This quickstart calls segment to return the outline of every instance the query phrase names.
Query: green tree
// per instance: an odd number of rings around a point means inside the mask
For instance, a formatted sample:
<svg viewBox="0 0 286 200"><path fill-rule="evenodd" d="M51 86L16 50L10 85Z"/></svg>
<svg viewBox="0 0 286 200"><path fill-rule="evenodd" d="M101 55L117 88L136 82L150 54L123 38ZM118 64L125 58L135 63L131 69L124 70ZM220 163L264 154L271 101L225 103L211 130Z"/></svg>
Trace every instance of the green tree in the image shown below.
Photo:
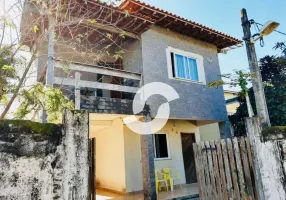
<svg viewBox="0 0 286 200"><path fill-rule="evenodd" d="M0 100L2 100L8 92L11 87L11 81L9 80L16 78L16 74L15 65L17 61L15 59L11 59L13 53L10 47L4 47L0 48Z"/></svg>
<svg viewBox="0 0 286 200"><path fill-rule="evenodd" d="M285 73L286 67L286 60L284 57L266 56L261 58L259 62L260 70L261 70L262 80L266 82L271 83L271 86L267 85L264 88L267 106L272 127L273 126L281 126L286 125L286 77ZM230 121L233 126L234 130L234 135L237 136L245 135L245 129L244 118L248 116L247 111L247 107L245 99L240 97L238 98L240 105L237 109L237 111L234 115L230 116ZM257 114L256 110L254 94L252 88L250 88L248 93L251 104L255 115Z"/></svg>
<svg viewBox="0 0 286 200"><path fill-rule="evenodd" d="M266 56L260 59L259 64L261 72L262 80L265 86L264 90L270 119L272 126L281 126L286 125L286 42L280 42L275 45L274 49L279 49L285 55L279 56ZM249 73L246 73L241 70L236 70L234 74L230 74L222 75L222 78L227 79L228 82L221 80L214 81L209 83L209 87L218 87L227 84L235 87L240 85L241 91L238 96L239 106L235 114L229 117L231 123L233 127L235 136L241 136L246 134L245 128L245 124L244 119L249 116L249 111L250 107L247 105L250 105L253 110L254 115L257 115L254 93L252 87L248 89L247 84L253 76ZM249 103L247 104L247 95L249 98Z"/></svg>
<svg viewBox="0 0 286 200"><path fill-rule="evenodd" d="M124 53L122 46L126 33L124 30L120 29L117 25L123 19L128 18L130 14L126 11L125 16L113 18L111 14L111 20L108 20L108 16L103 20L101 14L95 13L94 8L86 5L88 1L78 2L80 1L44 0L0 0L0 9L4 15L0 16L0 101L7 100L4 110L0 114L0 120L4 119L9 111L11 111L12 105L16 98L22 100L17 112L15 114L15 118L23 118L34 112L33 116L40 110L46 110L50 120L56 118L55 114L59 114L64 108L71 108L72 102L67 99L61 90L42 86L45 82L45 70L48 65L42 66L43 70L40 82L26 88L25 83L33 67L35 61L44 55L47 57L46 53L41 52L47 43L54 43L65 48L70 53L70 57L65 57L66 60L71 60L75 57L85 60L90 60L96 64L99 62L106 62L104 56L110 56L116 59L121 59ZM109 33L98 28L97 23L101 23L108 26L112 26L117 29L118 34ZM30 56L26 59L18 57L22 49L29 49ZM106 13L109 10L113 11L108 5L102 4ZM119 0L109 0L110 5ZM70 76L68 68L65 78ZM94 40L93 34L96 34L98 40ZM9 98L5 99L6 94L9 94ZM106 46L106 41L110 42ZM55 56L57 60L61 58ZM17 72L22 70L22 74Z"/></svg>
<svg viewBox="0 0 286 200"><path fill-rule="evenodd" d="M70 109L70 110L74 108L74 104L68 98L63 95L62 91L58 88L49 87L45 87L42 83L38 83L34 85L33 86L33 87L27 90L28 89L22 89L20 95L23 99L20 105L14 115L16 119L22 119L29 114L30 114L34 111L34 115L32 116L32 120L34 118L36 113L41 109L45 109L48 117L48 121L53 121L57 120L60 115L62 114L65 109Z"/></svg>

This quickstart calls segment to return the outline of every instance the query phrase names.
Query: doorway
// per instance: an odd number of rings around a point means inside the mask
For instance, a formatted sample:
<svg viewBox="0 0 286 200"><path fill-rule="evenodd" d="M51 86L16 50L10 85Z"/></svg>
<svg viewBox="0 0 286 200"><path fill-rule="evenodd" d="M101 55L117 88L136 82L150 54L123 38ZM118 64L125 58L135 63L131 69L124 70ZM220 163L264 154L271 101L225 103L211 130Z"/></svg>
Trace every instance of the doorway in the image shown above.
<svg viewBox="0 0 286 200"><path fill-rule="evenodd" d="M197 182L196 171L194 154L193 147L193 143L195 143L195 134L193 133L181 133L182 150L184 165L185 172L186 184L196 183Z"/></svg>

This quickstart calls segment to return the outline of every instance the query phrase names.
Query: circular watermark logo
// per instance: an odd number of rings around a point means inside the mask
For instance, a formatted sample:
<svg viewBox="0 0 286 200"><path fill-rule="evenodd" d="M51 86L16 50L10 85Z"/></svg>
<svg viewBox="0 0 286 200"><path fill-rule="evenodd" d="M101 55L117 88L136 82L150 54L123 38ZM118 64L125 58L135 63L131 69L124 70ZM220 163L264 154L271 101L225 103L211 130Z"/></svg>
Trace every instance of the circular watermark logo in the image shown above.
<svg viewBox="0 0 286 200"><path fill-rule="evenodd" d="M148 84L147 84L140 88L137 92L134 98L133 103L133 111L134 115L124 118L123 120L127 127L133 131L139 134L145 135L154 133L158 131L164 127L167 122L169 118L170 113L170 109L169 102L179 98L178 94L174 88L167 84L159 82L153 82ZM166 98L167 102L162 104L158 109L157 115L155 116L153 120L149 121L145 121L143 122L138 120L135 115L143 111L146 102L148 98L153 95L161 95Z"/></svg>

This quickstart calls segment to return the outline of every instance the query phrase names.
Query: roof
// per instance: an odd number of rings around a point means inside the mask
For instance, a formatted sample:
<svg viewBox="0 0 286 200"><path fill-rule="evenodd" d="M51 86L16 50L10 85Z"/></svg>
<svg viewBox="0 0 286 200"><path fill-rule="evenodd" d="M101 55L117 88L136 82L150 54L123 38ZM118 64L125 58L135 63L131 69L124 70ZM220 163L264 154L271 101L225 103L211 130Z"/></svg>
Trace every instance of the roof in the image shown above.
<svg viewBox="0 0 286 200"><path fill-rule="evenodd" d="M239 92L238 91L224 90L224 94L225 93L238 94Z"/></svg>
<svg viewBox="0 0 286 200"><path fill-rule="evenodd" d="M181 17L171 13L155 7L139 1L137 0L125 0L120 4L119 8L123 10L127 10L129 12L138 15L138 14L154 20L154 24L162 27L167 28L185 35L216 45L218 49L222 49L242 44L242 41L226 34L215 30L198 23L192 21Z"/></svg>
<svg viewBox="0 0 286 200"><path fill-rule="evenodd" d="M88 26L94 26L95 29L100 29L112 34L114 41L107 40L104 34L100 34L95 31L88 36L87 40L91 40L95 43L101 43L106 46L109 41L116 44L121 44L125 41L131 38L135 39L139 39L141 34L155 25L163 27L211 44L213 44L220 50L227 48L233 48L233 46L241 44L241 40L235 38L197 23L160 9L136 0L124 0L119 7L110 5L100 1L94 0L86 0L87 5L83 3L85 0L74 0L69 9L70 17L84 15L84 19L96 19L98 23L90 24ZM22 38L27 45L31 45L34 40L35 35L33 30L30 27L31 22L39 19L33 19L37 15L30 15L28 12L24 13L21 25L22 30L21 34L26 36ZM79 27L72 28L67 26L62 27L60 30L64 36L68 36L79 30ZM83 31L85 27L84 20L81 24ZM120 34L123 34L127 37L120 37ZM47 26L47 21L45 21L45 26ZM30 4L26 4L27 7ZM25 28L26 25L29 28Z"/></svg>
<svg viewBox="0 0 286 200"><path fill-rule="evenodd" d="M152 24L153 26L154 20L150 17L146 16L139 13L132 12L132 11L128 12L128 17L126 17L127 13L122 9L116 6L110 5L104 2L91 0L88 0L89 10L94 10L94 15L89 17L97 19L98 23L109 25L116 26L117 29L119 29L137 34L139 34L143 32L148 29Z"/></svg>
<svg viewBox="0 0 286 200"><path fill-rule="evenodd" d="M125 41L131 38L139 39L141 34L148 29L154 24L154 20L148 16L144 16L139 13L127 12L121 9L117 6L113 6L103 2L95 0L87 0L85 5L85 0L74 0L69 2L69 11L63 15L58 14L57 17L60 20L65 21L67 15L68 16L67 21L73 21L80 20L80 26L74 26L62 23L57 26L57 35L61 34L62 35L68 37L78 33L80 30L84 31L86 27L86 19L95 19L99 23L88 24L95 29L99 29L111 34L114 41L107 40L104 34L101 34L96 31L90 34L87 39L91 39L94 43L102 41L105 39L106 43L110 42L116 44L121 44ZM44 15L38 13L39 10L35 6L36 3L25 2L25 11L23 14L21 22L21 39L26 45L31 46L33 43L36 37L34 32L30 25L32 23L40 23ZM43 26L48 29L48 17L46 17ZM127 37L119 37L120 33ZM41 27L42 23L37 25ZM29 14L33 11L33 15ZM66 2L62 1L63 5Z"/></svg>

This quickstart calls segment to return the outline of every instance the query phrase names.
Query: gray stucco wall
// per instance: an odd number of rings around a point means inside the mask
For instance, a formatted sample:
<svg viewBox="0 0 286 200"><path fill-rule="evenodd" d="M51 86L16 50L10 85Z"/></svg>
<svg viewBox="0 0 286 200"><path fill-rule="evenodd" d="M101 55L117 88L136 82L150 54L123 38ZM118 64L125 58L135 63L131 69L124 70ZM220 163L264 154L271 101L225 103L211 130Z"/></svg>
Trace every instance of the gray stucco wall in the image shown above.
<svg viewBox="0 0 286 200"><path fill-rule="evenodd" d="M88 175L89 171L88 158L88 113L84 111L74 112L67 112L64 118L64 125L46 124L42 124L29 121L8 121L4 120L0 121L0 200L8 199L35 200L40 199L44 200L57 199L67 200L74 199L88 199Z"/></svg>
<svg viewBox="0 0 286 200"><path fill-rule="evenodd" d="M137 73L142 73L142 47L141 40L137 40L137 41L132 40L124 44L123 48L125 49L125 53L123 56L123 64L124 70Z"/></svg>
<svg viewBox="0 0 286 200"><path fill-rule="evenodd" d="M179 93L180 98L171 102L170 105L171 109L170 118L179 118L201 120L216 120L218 121L227 119L227 113L222 88L214 89L216 88L208 88L207 85L188 82L179 80L169 79L168 75L166 49L169 46L183 50L203 56L204 60L204 67L206 83L219 79L220 70L217 52L215 46L182 35L178 33L173 32L157 27L152 28L141 35L142 51L143 80L145 84L153 82L162 82L170 85ZM148 100L148 104L150 105L152 116L156 115L157 110L160 105L167 100L160 96L157 96Z"/></svg>

